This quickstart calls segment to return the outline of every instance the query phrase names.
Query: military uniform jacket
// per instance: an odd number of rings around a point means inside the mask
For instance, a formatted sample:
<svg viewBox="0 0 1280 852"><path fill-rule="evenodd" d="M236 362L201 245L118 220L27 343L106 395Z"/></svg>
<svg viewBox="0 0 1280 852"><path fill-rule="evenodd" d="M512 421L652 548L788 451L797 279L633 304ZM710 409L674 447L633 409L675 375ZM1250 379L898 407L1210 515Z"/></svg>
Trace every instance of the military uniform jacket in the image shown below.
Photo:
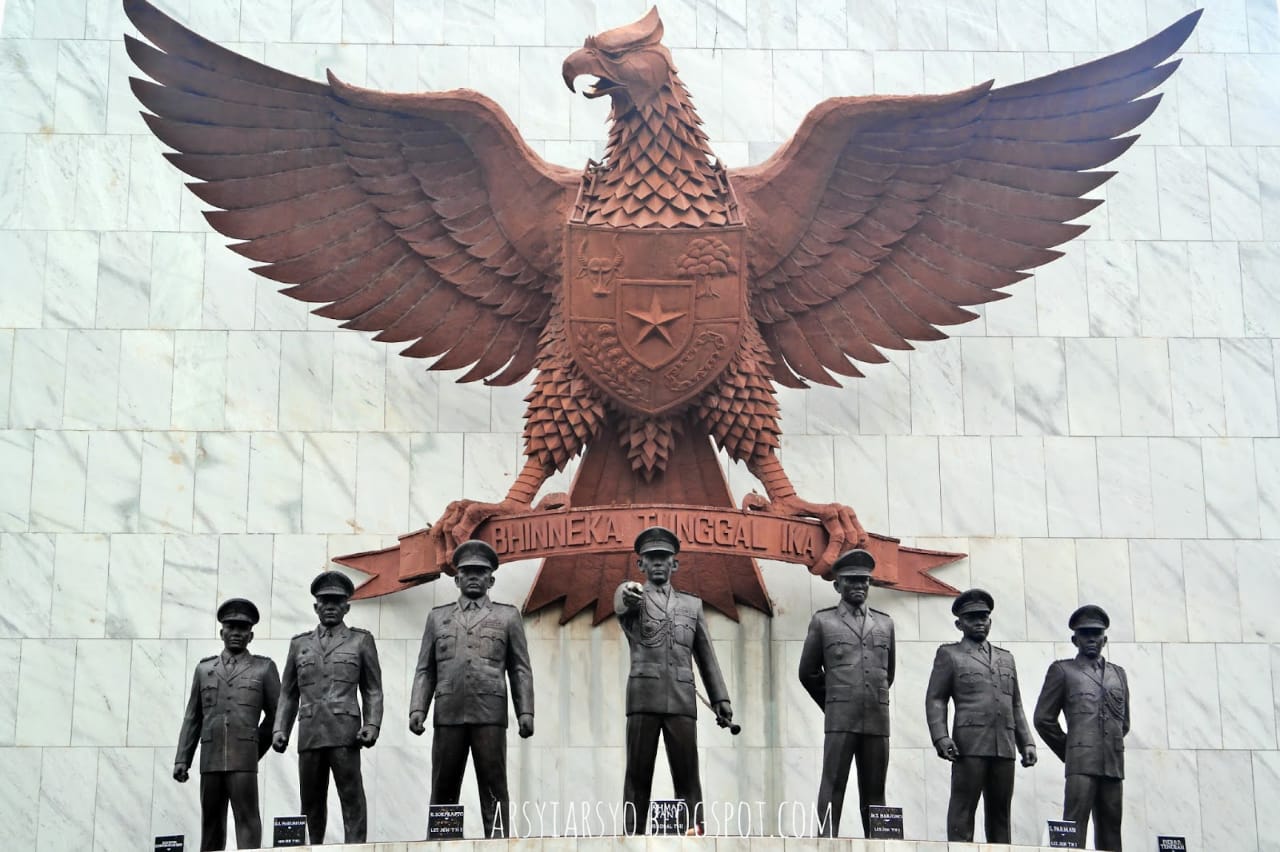
<svg viewBox="0 0 1280 852"><path fill-rule="evenodd" d="M826 732L844 732L888 736L890 731L889 692L895 673L895 637L892 619L888 614L868 607L863 625L844 602L837 606L820 610L812 616L801 654L799 676L801 683L824 711Z"/></svg>
<svg viewBox="0 0 1280 852"><path fill-rule="evenodd" d="M955 703L954 727L951 735L961 756L1015 758L1032 739L1024 713L1014 659L1007 650L984 644L990 651L989 659L984 646L966 640L938 647L926 693L926 715L931 738L935 743L947 734L948 699Z"/></svg>
<svg viewBox="0 0 1280 852"><path fill-rule="evenodd" d="M1054 753L1065 762L1065 775L1081 774L1120 779L1124 777L1124 738L1130 728L1129 694L1126 674L1121 667L1102 660L1100 673L1087 658L1079 656L1074 659L1055 661L1049 668L1034 712L1034 724L1037 732ZM1058 717L1064 711L1066 716L1066 733L1059 726Z"/></svg>
<svg viewBox="0 0 1280 852"><path fill-rule="evenodd" d="M532 672L521 614L511 605L492 602L485 595L478 609L465 611L460 607L467 599L434 608L428 615L415 673L409 712L426 712L434 696L435 703L434 726L475 725L508 725L507 679L511 687L511 698L518 716L535 712Z"/></svg>
<svg viewBox="0 0 1280 852"><path fill-rule="evenodd" d="M373 636L368 631L339 624L325 644L321 640L322 626L293 637L284 669L279 707L274 723L274 730L289 735L296 717L300 720L297 747L299 751L331 747L357 746L357 735L362 726L362 709L356 694L363 700L363 724L381 727L383 711L383 699L380 665Z"/></svg>
<svg viewBox="0 0 1280 852"><path fill-rule="evenodd" d="M175 762L190 766L198 744L200 748L200 772L257 771L259 760L270 746L272 725L275 717L280 688L280 680L275 663L268 657L246 653L241 655L233 674L228 673L227 660L231 657L225 653L201 659L196 667L190 696L183 719Z"/></svg>
<svg viewBox="0 0 1280 852"><path fill-rule="evenodd" d="M615 610L630 647L630 667L626 696L626 714L647 713L697 717L693 664L696 660L711 705L730 700L709 635L700 598L668 587L669 595L650 583L644 583L643 600L632 610L622 604L622 584L615 593Z"/></svg>

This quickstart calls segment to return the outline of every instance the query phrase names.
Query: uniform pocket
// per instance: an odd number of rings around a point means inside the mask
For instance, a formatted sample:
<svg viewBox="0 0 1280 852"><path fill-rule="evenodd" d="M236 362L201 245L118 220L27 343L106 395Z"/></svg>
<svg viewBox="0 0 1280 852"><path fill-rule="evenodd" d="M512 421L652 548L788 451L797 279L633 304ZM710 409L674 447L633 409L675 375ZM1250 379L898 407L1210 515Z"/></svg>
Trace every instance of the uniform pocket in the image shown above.
<svg viewBox="0 0 1280 852"><path fill-rule="evenodd" d="M436 656L437 660L448 660L453 658L456 653L456 638L451 635L439 637L436 642Z"/></svg>
<svg viewBox="0 0 1280 852"><path fill-rule="evenodd" d="M839 639L827 640L824 646L824 667L831 668L853 664L855 657L855 647L850 643Z"/></svg>
<svg viewBox="0 0 1280 852"><path fill-rule="evenodd" d="M480 647L482 655L489 660L501 661L505 658L506 650L506 637L505 632L491 629L480 631Z"/></svg>
<svg viewBox="0 0 1280 852"><path fill-rule="evenodd" d="M331 657L331 669L335 680L347 682L357 682L359 677L359 657L355 655L334 653Z"/></svg>

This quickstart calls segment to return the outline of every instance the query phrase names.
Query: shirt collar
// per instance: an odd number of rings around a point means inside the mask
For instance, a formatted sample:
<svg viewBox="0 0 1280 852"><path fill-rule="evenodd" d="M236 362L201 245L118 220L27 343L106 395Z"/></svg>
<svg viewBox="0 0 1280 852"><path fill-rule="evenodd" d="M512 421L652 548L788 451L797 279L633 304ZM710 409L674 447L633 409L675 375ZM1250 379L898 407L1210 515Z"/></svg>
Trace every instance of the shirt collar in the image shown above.
<svg viewBox="0 0 1280 852"><path fill-rule="evenodd" d="M458 603L458 608L462 611L466 612L475 609L482 609L488 607L490 602L487 594L477 599L473 600L465 595L460 596Z"/></svg>
<svg viewBox="0 0 1280 852"><path fill-rule="evenodd" d="M855 617L861 615L865 616L869 614L865 602L859 610L842 599L840 605L844 612Z"/></svg>

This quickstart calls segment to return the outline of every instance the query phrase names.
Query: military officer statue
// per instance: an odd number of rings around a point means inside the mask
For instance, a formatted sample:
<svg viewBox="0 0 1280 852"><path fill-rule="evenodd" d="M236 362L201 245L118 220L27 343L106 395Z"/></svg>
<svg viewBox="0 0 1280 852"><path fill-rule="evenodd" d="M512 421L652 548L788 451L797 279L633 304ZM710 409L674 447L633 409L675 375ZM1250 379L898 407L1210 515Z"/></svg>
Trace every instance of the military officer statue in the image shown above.
<svg viewBox="0 0 1280 852"><path fill-rule="evenodd" d="M421 736L432 697L435 701L430 804L457 804L468 752L472 755L479 792L482 819L487 837L506 837L509 831L509 799L506 762L506 738L508 722L507 677L522 739L534 733L534 697L532 673L521 614L515 607L490 601L488 595L498 564L497 553L485 542L473 540L459 544L451 557L461 595L457 602L436 607L429 613L419 654L410 700L410 731Z"/></svg>
<svg viewBox="0 0 1280 852"><path fill-rule="evenodd" d="M271 658L247 653L259 615L256 605L243 598L228 599L217 609L224 649L220 654L203 658L196 667L191 692L183 720L172 775L180 783L186 782L197 744L200 748L201 851L226 849L226 811L229 803L234 817L237 849L261 847L262 828L258 799L258 763L270 745L271 725L275 716L280 686L278 671Z"/></svg>
<svg viewBox="0 0 1280 852"><path fill-rule="evenodd" d="M697 746L695 689L692 662L697 664L717 721L724 727L730 724L733 711L704 618L701 599L674 589L669 581L678 567L679 540L670 530L654 526L639 533L634 545L646 583L626 582L615 591L614 608L630 649L630 669L626 694L626 765L624 779L624 826L629 835L646 829L659 733L664 739L675 795L685 803L689 825L700 833L704 823Z"/></svg>
<svg viewBox="0 0 1280 852"><path fill-rule="evenodd" d="M332 772L342 809L346 843L363 843L367 835L367 809L361 771L361 748L375 745L384 713L380 666L373 636L366 630L347 626L344 622L354 590L353 581L338 571L325 571L310 584L319 626L292 638L283 675L281 699L274 721L273 749L282 753L287 747L295 718L300 717L298 743L299 784L301 811L306 815L311 843L323 844L326 829L329 777Z"/></svg>
<svg viewBox="0 0 1280 852"><path fill-rule="evenodd" d="M1014 758L1020 754L1024 768L1036 764L1036 751L1024 713L1013 655L987 642L995 600L983 589L971 589L958 595L951 606L962 640L938 647L926 693L926 716L931 738L940 757L951 762L951 791L947 819L948 841L973 841L977 799L983 798L987 843L1011 843L1010 807L1014 788ZM954 726L950 735L947 730L948 700L955 702Z"/></svg>
<svg viewBox="0 0 1280 852"><path fill-rule="evenodd" d="M1095 847L1100 850L1121 850L1121 825L1123 798L1124 752L1123 739L1130 727L1128 680L1123 669L1101 657L1107 641L1108 615L1099 605L1085 605L1076 610L1069 619L1073 642L1079 652L1075 658L1055 661L1049 667L1034 713L1034 725L1043 740L1065 764L1064 819L1075 821L1082 835L1086 832L1091 813L1095 819ZM1059 714L1066 713L1066 733L1059 726Z"/></svg>
<svg viewBox="0 0 1280 852"><path fill-rule="evenodd" d="M812 616L801 655L798 675L803 686L824 711L824 750L817 806L824 836L837 836L851 764L856 758L860 813L864 836L870 836L869 805L885 803L885 786L889 755L889 690L895 675L895 640L893 623L889 615L865 606L875 559L866 550L854 549L843 553L832 568L835 588L841 599L837 606L820 610Z"/></svg>

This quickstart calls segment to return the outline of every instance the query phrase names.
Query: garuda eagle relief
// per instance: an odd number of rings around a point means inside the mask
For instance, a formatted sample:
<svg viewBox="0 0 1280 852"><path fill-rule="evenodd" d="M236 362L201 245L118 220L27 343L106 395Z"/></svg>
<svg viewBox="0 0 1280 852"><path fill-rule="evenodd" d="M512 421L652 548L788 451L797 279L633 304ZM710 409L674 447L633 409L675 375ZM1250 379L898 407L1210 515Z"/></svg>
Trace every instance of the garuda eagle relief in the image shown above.
<svg viewBox="0 0 1280 852"><path fill-rule="evenodd" d="M403 347L405 357L434 359L429 370L467 370L458 381L510 385L534 372L523 429L526 463L500 502L456 501L427 532L402 539L401 548L340 559L380 575L363 590L373 595L438 576L453 545L508 519L594 507L701 507L721 512L710 534L726 547L695 556L677 583L732 616L737 602L770 611L752 550L774 520L803 518L819 534L801 561L820 574L854 543L881 548L892 584L919 591L953 591L924 572L956 556L916 550L864 531L851 507L808 501L797 493L780 462L777 384L796 389L862 375L855 362L884 363L882 351L946 337L939 328L973 319L968 307L998 299L1086 227L1069 223L1101 202L1082 198L1115 173L1095 170L1127 150L1160 98L1146 95L1179 65L1169 59L1197 24L1198 11L1130 50L1002 89L988 82L946 95L838 97L816 105L786 144L758 167L729 168L717 158L666 46L656 9L634 23L590 37L562 63L566 86L591 76L582 94L612 100L606 153L580 171L554 166L533 153L499 105L473 90L396 94L299 78L237 55L184 28L143 0L124 0L127 15L153 46L126 35L127 52L151 81L131 80L149 126L175 152L165 156L195 180L188 187L213 208L206 219L287 296L321 305L314 312ZM594 604L597 621L612 611L608 596L633 564L629 537L616 531L618 547L546 559L525 609L564 599L563 621ZM737 514L711 442L747 468L762 484ZM545 480L586 450L572 489L534 503Z"/></svg>

